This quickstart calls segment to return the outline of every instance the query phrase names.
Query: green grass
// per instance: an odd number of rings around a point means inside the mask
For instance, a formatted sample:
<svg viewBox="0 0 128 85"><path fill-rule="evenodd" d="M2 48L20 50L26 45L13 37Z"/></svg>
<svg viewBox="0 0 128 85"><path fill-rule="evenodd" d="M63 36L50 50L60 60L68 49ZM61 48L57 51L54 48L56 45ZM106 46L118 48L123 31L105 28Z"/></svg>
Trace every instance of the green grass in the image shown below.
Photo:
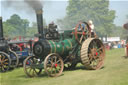
<svg viewBox="0 0 128 85"><path fill-rule="evenodd" d="M113 49L115 50L107 51L106 54L104 66L102 69L98 70L87 70L82 68L84 67L80 65L80 66L78 65L76 70L70 71L64 71L62 76L54 78L50 77L47 76L42 74L40 77L30 78L26 77L25 72L24 74L23 68L18 68L14 70L5 73L1 73L0 80L0 85L128 85L128 58L126 59L122 57L122 56L126 55L124 53L124 49Z"/></svg>

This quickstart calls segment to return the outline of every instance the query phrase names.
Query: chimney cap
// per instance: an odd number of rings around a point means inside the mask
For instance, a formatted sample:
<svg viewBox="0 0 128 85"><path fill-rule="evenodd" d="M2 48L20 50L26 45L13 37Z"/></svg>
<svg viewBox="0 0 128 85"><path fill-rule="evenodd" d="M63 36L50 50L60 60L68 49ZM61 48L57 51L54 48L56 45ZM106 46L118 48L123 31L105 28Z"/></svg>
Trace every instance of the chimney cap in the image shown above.
<svg viewBox="0 0 128 85"><path fill-rule="evenodd" d="M36 14L42 14L43 10L41 9L37 10L35 10L36 12Z"/></svg>

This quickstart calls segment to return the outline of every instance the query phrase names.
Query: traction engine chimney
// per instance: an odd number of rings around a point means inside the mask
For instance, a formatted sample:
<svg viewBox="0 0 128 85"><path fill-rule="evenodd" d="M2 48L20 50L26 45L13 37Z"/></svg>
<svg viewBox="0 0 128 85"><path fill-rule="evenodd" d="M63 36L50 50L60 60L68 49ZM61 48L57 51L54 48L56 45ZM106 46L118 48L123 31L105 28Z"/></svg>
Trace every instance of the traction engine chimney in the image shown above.
<svg viewBox="0 0 128 85"><path fill-rule="evenodd" d="M38 28L39 38L39 39L43 38L42 39L44 38L43 27L43 20L42 11L43 13L42 9L38 9L40 10L36 10L37 23Z"/></svg>
<svg viewBox="0 0 128 85"><path fill-rule="evenodd" d="M2 21L2 17L0 17L0 40L3 40L4 39L3 32L3 26Z"/></svg>

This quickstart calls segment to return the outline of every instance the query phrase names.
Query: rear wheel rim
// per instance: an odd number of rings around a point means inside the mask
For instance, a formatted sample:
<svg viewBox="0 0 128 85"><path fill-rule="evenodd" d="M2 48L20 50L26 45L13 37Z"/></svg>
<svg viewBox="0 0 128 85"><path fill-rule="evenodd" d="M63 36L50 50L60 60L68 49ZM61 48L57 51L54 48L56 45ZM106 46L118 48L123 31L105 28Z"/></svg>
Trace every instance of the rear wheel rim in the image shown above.
<svg viewBox="0 0 128 85"><path fill-rule="evenodd" d="M86 40L83 44L81 50L81 58L82 62L85 66L87 69L95 69L93 70L100 69L101 68L104 62L105 51L104 46L100 40L98 39L90 38Z"/></svg>

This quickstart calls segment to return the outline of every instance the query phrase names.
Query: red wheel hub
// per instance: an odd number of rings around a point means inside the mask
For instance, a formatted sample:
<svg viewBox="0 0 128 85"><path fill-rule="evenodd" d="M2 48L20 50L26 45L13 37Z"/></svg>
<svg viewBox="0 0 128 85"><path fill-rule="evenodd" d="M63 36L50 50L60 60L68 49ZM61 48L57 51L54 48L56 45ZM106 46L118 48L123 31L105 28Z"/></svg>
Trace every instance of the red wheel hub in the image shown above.
<svg viewBox="0 0 128 85"><path fill-rule="evenodd" d="M26 64L29 64L29 62L26 62Z"/></svg>
<svg viewBox="0 0 128 85"><path fill-rule="evenodd" d="M57 67L57 64L55 64L55 67Z"/></svg>
<svg viewBox="0 0 128 85"><path fill-rule="evenodd" d="M83 32L83 35L85 35L85 32Z"/></svg>
<svg viewBox="0 0 128 85"><path fill-rule="evenodd" d="M96 52L96 57L98 54L98 52Z"/></svg>

